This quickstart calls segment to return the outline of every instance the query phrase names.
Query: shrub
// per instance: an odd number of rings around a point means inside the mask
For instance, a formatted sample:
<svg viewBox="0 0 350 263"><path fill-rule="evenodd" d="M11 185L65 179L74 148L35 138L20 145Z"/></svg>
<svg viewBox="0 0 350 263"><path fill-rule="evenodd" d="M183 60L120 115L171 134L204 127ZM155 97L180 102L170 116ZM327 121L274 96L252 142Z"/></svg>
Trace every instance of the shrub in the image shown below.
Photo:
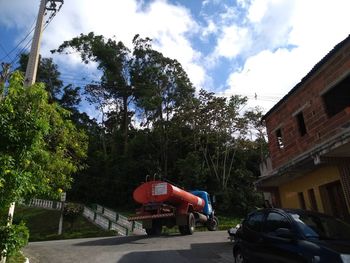
<svg viewBox="0 0 350 263"><path fill-rule="evenodd" d="M24 246L28 243L29 236L29 232L27 228L23 222L19 223L21 224L15 225L8 225L0 226L0 258L10 256L15 254L16 253Z"/></svg>
<svg viewBox="0 0 350 263"><path fill-rule="evenodd" d="M73 203L66 203L64 207L64 209L63 214L65 219L70 223L70 227L72 227L74 223L77 219L79 215L81 215L83 211L83 207L81 204Z"/></svg>

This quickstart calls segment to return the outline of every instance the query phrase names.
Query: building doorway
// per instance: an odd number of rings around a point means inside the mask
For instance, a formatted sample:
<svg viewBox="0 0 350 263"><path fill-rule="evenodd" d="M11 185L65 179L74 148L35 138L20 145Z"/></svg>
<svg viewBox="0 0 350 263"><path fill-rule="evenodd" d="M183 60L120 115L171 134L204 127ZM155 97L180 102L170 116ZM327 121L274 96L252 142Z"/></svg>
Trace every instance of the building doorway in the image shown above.
<svg viewBox="0 0 350 263"><path fill-rule="evenodd" d="M322 201L325 213L349 221L350 218L343 190L340 182L339 180L334 182L323 185L319 187Z"/></svg>

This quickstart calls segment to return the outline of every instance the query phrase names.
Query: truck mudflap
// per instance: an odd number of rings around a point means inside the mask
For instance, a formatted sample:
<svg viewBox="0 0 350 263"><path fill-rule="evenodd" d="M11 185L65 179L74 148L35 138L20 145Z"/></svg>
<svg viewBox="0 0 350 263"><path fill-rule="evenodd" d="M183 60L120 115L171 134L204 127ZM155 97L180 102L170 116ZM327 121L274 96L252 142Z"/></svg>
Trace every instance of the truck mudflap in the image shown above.
<svg viewBox="0 0 350 263"><path fill-rule="evenodd" d="M164 213L162 214L145 215L141 215L137 216L139 215L133 216L128 218L128 221L145 220L146 219L153 219L162 218L173 217L176 215L173 213Z"/></svg>

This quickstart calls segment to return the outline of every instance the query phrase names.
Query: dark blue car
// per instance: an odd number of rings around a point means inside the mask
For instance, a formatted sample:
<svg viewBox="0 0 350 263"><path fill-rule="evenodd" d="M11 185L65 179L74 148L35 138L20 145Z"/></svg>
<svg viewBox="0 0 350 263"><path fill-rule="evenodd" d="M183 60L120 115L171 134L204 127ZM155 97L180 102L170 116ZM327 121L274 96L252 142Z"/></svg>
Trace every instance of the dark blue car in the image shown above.
<svg viewBox="0 0 350 263"><path fill-rule="evenodd" d="M308 262L313 263L320 262L335 263L339 262L350 263L350 225L336 218L323 214L309 211L294 209L282 209L270 208L255 211L249 214L235 234L233 246L233 254L236 263L248 262L252 263L275 262Z"/></svg>

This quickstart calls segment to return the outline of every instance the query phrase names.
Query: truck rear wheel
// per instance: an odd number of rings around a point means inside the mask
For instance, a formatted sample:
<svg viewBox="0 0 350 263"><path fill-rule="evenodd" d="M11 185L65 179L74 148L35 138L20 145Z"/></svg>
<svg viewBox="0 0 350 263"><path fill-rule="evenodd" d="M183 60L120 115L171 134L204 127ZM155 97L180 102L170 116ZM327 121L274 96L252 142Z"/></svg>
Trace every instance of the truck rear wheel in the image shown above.
<svg viewBox="0 0 350 263"><path fill-rule="evenodd" d="M194 233L195 229L195 218L193 214L194 213L189 213L187 223L187 225L179 226L179 230L182 235L190 235Z"/></svg>
<svg viewBox="0 0 350 263"><path fill-rule="evenodd" d="M194 233L195 229L195 224L196 224L194 215L192 214L194 213L190 213L189 215L188 222L188 234L192 235Z"/></svg>
<svg viewBox="0 0 350 263"><path fill-rule="evenodd" d="M158 221L154 220L152 223L152 227L150 228L146 228L146 232L148 236L154 236L161 235L162 229L162 224Z"/></svg>

